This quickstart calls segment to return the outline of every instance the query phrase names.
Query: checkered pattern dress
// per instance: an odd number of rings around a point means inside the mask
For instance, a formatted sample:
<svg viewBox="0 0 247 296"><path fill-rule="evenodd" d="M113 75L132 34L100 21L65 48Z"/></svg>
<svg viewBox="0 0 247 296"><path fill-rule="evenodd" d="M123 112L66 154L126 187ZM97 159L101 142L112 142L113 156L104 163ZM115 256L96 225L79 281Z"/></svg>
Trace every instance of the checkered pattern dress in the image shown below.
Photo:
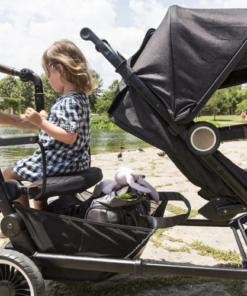
<svg viewBox="0 0 247 296"><path fill-rule="evenodd" d="M89 100L85 94L76 93L72 93L55 99L54 102L46 119L50 122L70 132L78 134L76 141L73 144L69 145L56 140L43 131L41 130L39 135L39 139L45 149L47 165L47 177L59 175L67 175L86 170L89 166L90 126L90 117ZM33 182L43 176L42 167L42 158L40 149L38 149L33 156L30 156L25 159L21 159L15 162L11 167L16 174L28 181Z"/></svg>

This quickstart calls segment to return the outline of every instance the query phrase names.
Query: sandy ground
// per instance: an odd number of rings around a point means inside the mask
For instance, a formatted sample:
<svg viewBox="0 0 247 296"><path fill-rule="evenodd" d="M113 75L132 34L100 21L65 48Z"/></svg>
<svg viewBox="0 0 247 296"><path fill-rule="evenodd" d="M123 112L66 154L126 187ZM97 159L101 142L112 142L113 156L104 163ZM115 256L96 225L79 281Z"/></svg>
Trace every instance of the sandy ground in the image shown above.
<svg viewBox="0 0 247 296"><path fill-rule="evenodd" d="M193 241L199 241L205 246L224 251L231 251L240 254L232 232L230 228L191 227L177 226L164 232L160 238L154 237L154 242L149 241L147 246L141 258L145 260L154 260L160 262L207 266L216 266L222 264L232 263L232 261L219 259L214 258L212 255L205 256L190 246ZM146 148L143 153L136 150L129 150L126 146L122 151L122 161L118 160L117 153L111 153L92 155L92 166L98 167L102 169L105 180L114 178L115 173L120 166L131 167L138 175L145 175L147 181L151 184L159 191L172 191L179 192L187 198L191 204L191 208L197 210L207 202L197 194L199 188L190 183L187 179L177 168L167 156L161 157L157 154L160 150L153 148ZM173 286L159 291L155 290L142 291L134 295L220 295L229 295L221 284L210 283L186 287L179 287ZM223 153L236 164L242 168L247 168L247 156L246 152L247 146L247 142L243 141L222 143L219 149ZM107 282L135 278L131 276L126 275L115 277ZM183 203L172 203L175 205L184 208ZM160 243L158 248L155 244L155 241ZM4 243L4 240L0 240L0 245ZM199 215L195 218L204 218ZM239 256L239 262L241 261Z"/></svg>

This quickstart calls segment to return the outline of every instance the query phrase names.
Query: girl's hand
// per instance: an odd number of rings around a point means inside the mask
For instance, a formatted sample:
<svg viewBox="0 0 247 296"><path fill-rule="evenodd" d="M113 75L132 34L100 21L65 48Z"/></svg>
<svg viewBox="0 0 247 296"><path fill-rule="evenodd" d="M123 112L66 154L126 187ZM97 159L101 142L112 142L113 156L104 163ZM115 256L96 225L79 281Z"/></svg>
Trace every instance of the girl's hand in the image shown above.
<svg viewBox="0 0 247 296"><path fill-rule="evenodd" d="M44 117L37 112L35 110L31 108L27 108L25 115L26 119L33 124L39 127L42 122L44 119Z"/></svg>
<svg viewBox="0 0 247 296"><path fill-rule="evenodd" d="M43 110L39 112L40 115L45 119L46 119L48 115L46 111L44 110Z"/></svg>

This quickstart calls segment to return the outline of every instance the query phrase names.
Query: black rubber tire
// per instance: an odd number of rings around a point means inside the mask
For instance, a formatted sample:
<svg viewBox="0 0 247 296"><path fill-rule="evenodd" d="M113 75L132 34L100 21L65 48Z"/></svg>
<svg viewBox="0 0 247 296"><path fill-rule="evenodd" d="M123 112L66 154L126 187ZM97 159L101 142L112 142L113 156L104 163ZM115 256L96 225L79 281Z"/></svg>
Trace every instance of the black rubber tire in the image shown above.
<svg viewBox="0 0 247 296"><path fill-rule="evenodd" d="M0 252L0 293L2 296L1 291L11 295L11 292L6 292L6 289L10 289L15 290L16 296L20 295L35 296L45 296L45 287L42 275L40 271L33 261L28 257L23 254L16 251L2 249ZM20 291L18 292L18 288L20 290L20 286L24 288L21 289L26 289L24 293ZM17 281L21 282L21 286ZM15 279L19 277L18 281Z"/></svg>

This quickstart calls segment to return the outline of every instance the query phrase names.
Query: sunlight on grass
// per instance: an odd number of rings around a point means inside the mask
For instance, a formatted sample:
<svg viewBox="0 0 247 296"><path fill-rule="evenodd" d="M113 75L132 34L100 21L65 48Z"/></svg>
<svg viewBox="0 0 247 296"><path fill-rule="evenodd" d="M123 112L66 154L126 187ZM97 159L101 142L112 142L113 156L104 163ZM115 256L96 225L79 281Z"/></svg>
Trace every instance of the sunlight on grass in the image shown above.
<svg viewBox="0 0 247 296"><path fill-rule="evenodd" d="M210 115L208 116L203 116L197 117L193 120L196 122L201 121L206 121L211 123L219 127L221 127L227 125L232 125L242 123L241 120L241 116L239 115L217 115L214 121L214 116Z"/></svg>

